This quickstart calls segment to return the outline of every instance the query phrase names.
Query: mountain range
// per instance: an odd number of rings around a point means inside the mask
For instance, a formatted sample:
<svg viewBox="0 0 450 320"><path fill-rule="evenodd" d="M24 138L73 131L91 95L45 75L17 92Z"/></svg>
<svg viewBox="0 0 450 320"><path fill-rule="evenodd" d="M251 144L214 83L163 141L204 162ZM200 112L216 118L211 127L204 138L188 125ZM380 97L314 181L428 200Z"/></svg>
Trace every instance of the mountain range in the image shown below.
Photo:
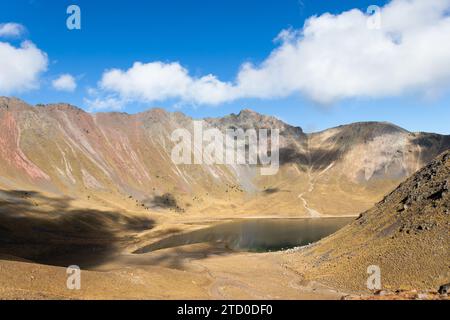
<svg viewBox="0 0 450 320"><path fill-rule="evenodd" d="M277 175L261 176L258 166L201 164L177 165L170 158L175 144L170 138L175 129L185 128L193 135L193 119L181 113L154 109L139 114L105 113L91 114L69 104L30 105L18 99L2 97L0 101L0 270L0 298L156 298L300 298L344 298L347 292L368 294L366 283L368 266L375 265L381 269L383 290L424 290L431 293L448 281L448 190L450 137L431 133L413 133L389 123L379 122L354 123L314 133L307 133L278 119L247 110L221 118L204 118L204 126L222 131L229 129L278 129L280 133L280 167ZM312 245L278 252L254 253L235 252L219 243L195 243L148 252L141 250L173 235L180 236L223 222L262 217L279 218L332 217L351 216L356 219L348 226ZM81 266L86 284L80 292L66 291L66 266L74 264Z"/></svg>
<svg viewBox="0 0 450 320"><path fill-rule="evenodd" d="M65 196L85 202L112 208L137 208L145 210L170 211L179 214L240 216L244 215L285 216L337 216L354 215L369 208L400 183L442 152L450 148L450 136L428 133L413 133L392 124L383 122L354 123L314 133L306 133L300 128L289 125L276 118L247 110L221 118L204 118L205 126L223 131L230 128L255 129L267 128L280 130L280 171L274 176L261 176L254 165L177 165L171 161L171 152L175 144L171 140L171 133L181 127L193 132L193 119L179 112L171 113L161 109L152 109L138 114L114 113L89 113L68 104L30 105L18 99L2 97L0 101L0 190L34 190L58 196Z"/></svg>

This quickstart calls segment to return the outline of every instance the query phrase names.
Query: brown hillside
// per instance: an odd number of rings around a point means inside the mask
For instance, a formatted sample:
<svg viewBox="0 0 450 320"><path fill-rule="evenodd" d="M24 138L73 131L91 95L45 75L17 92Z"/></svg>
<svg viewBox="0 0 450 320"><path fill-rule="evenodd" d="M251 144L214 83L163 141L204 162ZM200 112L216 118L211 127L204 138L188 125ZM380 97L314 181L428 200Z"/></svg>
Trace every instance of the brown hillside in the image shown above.
<svg viewBox="0 0 450 320"><path fill-rule="evenodd" d="M366 290L367 272L368 265L376 265L380 267L383 288L388 290L413 289L436 290L441 285L450 282L450 213L449 179L450 175L450 152L448 150L406 181L374 207L361 215L355 222L333 235L306 249L287 255L288 265L308 275L308 278L318 280L333 286L353 290Z"/></svg>

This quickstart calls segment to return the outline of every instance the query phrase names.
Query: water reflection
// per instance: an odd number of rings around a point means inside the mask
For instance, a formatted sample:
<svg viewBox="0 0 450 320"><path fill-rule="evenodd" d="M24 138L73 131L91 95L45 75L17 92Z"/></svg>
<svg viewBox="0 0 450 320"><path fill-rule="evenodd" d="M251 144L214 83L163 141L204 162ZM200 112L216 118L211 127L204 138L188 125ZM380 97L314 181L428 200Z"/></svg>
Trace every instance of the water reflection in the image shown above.
<svg viewBox="0 0 450 320"><path fill-rule="evenodd" d="M197 243L220 243L231 249L239 251L261 252L276 251L306 245L317 241L335 232L351 222L354 218L322 218L318 219L255 219L241 220L217 225L203 229L187 233L171 236L136 251L135 253L144 253L162 249Z"/></svg>

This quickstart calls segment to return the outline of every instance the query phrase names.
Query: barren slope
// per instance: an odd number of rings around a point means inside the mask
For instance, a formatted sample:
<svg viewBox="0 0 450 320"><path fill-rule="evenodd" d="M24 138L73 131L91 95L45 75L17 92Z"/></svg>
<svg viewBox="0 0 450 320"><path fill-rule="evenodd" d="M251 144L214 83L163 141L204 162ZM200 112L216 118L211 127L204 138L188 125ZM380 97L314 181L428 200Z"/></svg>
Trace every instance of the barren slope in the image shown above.
<svg viewBox="0 0 450 320"><path fill-rule="evenodd" d="M361 215L355 222L329 237L308 248L289 254L285 256L288 265L306 275L310 279L314 279L336 287L357 290L366 290L367 269L371 264L381 267L382 284L383 288L392 290L403 289L417 289L436 290L440 285L450 282L450 198L449 189L450 167L450 151L447 151L406 181L374 207Z"/></svg>
<svg viewBox="0 0 450 320"><path fill-rule="evenodd" d="M20 100L11 98L0 98L0 188L6 191L23 190L46 192L88 202L96 206L133 210L137 208L200 216L240 216L247 215L294 216L353 215L370 207L385 194L439 153L450 148L450 136L421 133L412 133L387 123L359 123L335 128L312 134L305 134L301 128L290 126L272 117L245 110L239 114L215 119L206 119L205 126L218 128L223 131L228 128L265 128L280 129L280 152L281 168L277 175L265 177L259 175L257 168L245 165L175 165L171 160L172 143L171 134L175 129L184 128L193 131L192 119L180 113L169 113L158 108L137 114L109 113L90 114L67 104L31 106Z"/></svg>

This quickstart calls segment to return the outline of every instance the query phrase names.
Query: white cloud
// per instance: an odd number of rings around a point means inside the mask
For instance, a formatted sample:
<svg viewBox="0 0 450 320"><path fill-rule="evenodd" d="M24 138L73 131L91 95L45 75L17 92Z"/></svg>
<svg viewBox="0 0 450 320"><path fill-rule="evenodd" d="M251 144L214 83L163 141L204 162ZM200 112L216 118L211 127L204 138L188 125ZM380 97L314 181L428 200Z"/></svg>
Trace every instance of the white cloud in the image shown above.
<svg viewBox="0 0 450 320"><path fill-rule="evenodd" d="M52 85L54 89L61 91L73 92L77 87L77 84L75 79L72 75L68 74L63 74L56 79L52 81Z"/></svg>
<svg viewBox="0 0 450 320"><path fill-rule="evenodd" d="M245 96L266 97L286 96L295 92L300 92L319 102L327 103L346 98L359 97L380 97L401 95L412 90L429 90L444 83L448 85L450 78L450 18L446 14L450 8L450 0L434 0L420 1L395 0L381 9L381 29L375 30L367 28L367 16L359 10L353 10L337 15L326 14L311 18L306 22L301 36L282 36L286 40L260 67L244 66L238 76L238 87Z"/></svg>
<svg viewBox="0 0 450 320"><path fill-rule="evenodd" d="M113 96L108 96L104 97L97 97L92 99L86 98L85 97L84 101L88 107L89 112L102 111L107 110L120 111L126 104L126 102Z"/></svg>
<svg viewBox="0 0 450 320"><path fill-rule="evenodd" d="M46 53L37 48L32 42L25 41L18 47L12 46L11 44L4 42L0 42L0 94L10 94L14 92L20 92L36 88L38 85L39 75L43 72L47 70L48 60Z"/></svg>
<svg viewBox="0 0 450 320"><path fill-rule="evenodd" d="M368 15L356 9L336 15L326 14L308 19L301 30L283 30L276 39L280 44L261 65L243 64L233 82L223 82L213 75L197 78L190 76L188 71L178 63L136 63L128 70L113 69L105 72L99 84L99 91L111 98L127 102L138 101L149 102L174 99L189 103L214 105L243 98L254 98L267 99L285 97L299 93L321 103L330 103L345 98L398 96L410 92L434 92L442 86L448 87L450 82L450 0L394 0L381 9L381 29L372 29L367 26Z"/></svg>
<svg viewBox="0 0 450 320"><path fill-rule="evenodd" d="M179 99L204 104L217 104L228 100L230 95L231 84L224 83L218 80L212 75L208 75L197 79L193 78L189 75L187 70L178 63L169 63L155 62L144 64L137 61L131 68L125 71L115 69L105 72L99 84L100 89L105 91L117 93L123 100L158 101L169 99Z"/></svg>
<svg viewBox="0 0 450 320"><path fill-rule="evenodd" d="M0 37L19 37L26 31L25 27L20 24L16 23L1 23L0 26Z"/></svg>

